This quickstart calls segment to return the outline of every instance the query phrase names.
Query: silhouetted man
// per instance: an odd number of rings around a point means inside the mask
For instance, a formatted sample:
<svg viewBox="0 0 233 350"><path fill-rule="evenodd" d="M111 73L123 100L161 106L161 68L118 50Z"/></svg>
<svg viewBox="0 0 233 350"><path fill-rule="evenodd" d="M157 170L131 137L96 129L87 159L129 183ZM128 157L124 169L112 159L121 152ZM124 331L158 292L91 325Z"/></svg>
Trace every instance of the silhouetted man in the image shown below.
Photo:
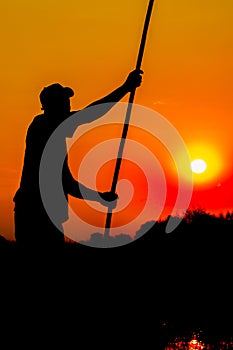
<svg viewBox="0 0 233 350"><path fill-rule="evenodd" d="M26 147L24 157L24 161L20 185L13 199L15 203L15 238L17 243L24 245L37 247L62 245L64 241L64 237L62 224L68 219L68 204L64 211L59 224L54 225L50 219L43 205L40 192L39 181L39 171L41 158L46 144L50 137L59 125L73 114L70 105L70 99L74 94L73 90L69 87L64 87L57 83L44 88L40 94L40 100L44 113L39 115L34 118L28 129L26 137ZM117 200L117 194L109 192L100 193L86 187L73 178L68 166L68 160L66 155L62 171L62 183L65 196L71 195L77 198L97 201L106 206L110 204L115 205ZM97 119L107 112L113 105L119 101L129 92L141 85L142 77L142 71L135 71L130 73L124 83L119 87L103 98L98 100L86 107L102 104L107 104L108 107L104 109L102 114L98 114L93 118ZM66 148L65 140L63 140L64 144Z"/></svg>

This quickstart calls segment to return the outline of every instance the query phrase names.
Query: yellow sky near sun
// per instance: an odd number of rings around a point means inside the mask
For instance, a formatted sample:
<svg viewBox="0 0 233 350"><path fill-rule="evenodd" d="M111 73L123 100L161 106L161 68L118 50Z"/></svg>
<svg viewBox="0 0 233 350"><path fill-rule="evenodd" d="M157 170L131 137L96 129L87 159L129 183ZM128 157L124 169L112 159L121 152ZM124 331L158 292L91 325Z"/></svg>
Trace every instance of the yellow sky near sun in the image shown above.
<svg viewBox="0 0 233 350"><path fill-rule="evenodd" d="M0 146L2 150L0 176L2 217L6 217L7 221L1 220L0 233L12 232L12 197L19 183L26 130L34 115L40 113L39 93L44 86L56 81L72 87L76 93L71 102L74 109L79 109L107 93L123 82L128 73L135 65L145 15L148 3L146 0L120 0L116 1L98 0L81 1L73 0L13 0L2 0L0 5L1 53L1 78L0 93L1 131ZM143 84L137 91L135 102L153 108L166 117L178 130L188 144L202 141L210 147L217 148L222 161L224 174L231 172L232 156L232 122L233 101L232 96L233 74L233 2L229 0L156 0L152 15L142 67L144 71Z"/></svg>

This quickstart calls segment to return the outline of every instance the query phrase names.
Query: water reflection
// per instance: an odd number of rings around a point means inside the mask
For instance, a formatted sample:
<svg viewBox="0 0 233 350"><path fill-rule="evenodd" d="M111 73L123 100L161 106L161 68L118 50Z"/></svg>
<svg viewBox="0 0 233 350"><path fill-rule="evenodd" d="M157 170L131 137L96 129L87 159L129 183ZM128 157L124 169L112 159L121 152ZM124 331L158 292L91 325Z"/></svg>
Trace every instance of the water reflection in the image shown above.
<svg viewBox="0 0 233 350"><path fill-rule="evenodd" d="M164 334L166 334L165 339L164 346L163 350L219 350L223 350L227 349L228 350L233 349L233 336L226 335L210 334L200 329L193 331L194 330L184 331L180 331L175 334L169 333L169 331L166 332L167 324L164 322L163 327L165 330Z"/></svg>

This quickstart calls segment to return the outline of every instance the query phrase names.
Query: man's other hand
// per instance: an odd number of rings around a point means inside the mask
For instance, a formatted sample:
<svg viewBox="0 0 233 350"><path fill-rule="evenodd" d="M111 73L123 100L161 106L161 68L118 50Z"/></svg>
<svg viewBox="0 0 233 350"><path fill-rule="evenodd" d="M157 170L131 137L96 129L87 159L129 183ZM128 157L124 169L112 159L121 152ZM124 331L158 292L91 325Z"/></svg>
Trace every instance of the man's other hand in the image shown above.
<svg viewBox="0 0 233 350"><path fill-rule="evenodd" d="M108 192L99 192L100 198L100 202L101 204L110 208L113 209L115 208L117 204L118 196L116 193Z"/></svg>

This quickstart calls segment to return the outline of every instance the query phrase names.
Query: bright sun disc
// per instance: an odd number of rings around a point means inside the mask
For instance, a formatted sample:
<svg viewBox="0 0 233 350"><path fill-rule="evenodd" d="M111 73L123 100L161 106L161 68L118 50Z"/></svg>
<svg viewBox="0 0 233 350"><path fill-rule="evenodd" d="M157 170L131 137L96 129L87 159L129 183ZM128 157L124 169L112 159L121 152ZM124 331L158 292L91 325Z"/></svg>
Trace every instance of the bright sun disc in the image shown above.
<svg viewBox="0 0 233 350"><path fill-rule="evenodd" d="M206 170L207 166L206 162L204 160L200 159L196 159L191 162L191 169L194 173L199 174L203 173Z"/></svg>

